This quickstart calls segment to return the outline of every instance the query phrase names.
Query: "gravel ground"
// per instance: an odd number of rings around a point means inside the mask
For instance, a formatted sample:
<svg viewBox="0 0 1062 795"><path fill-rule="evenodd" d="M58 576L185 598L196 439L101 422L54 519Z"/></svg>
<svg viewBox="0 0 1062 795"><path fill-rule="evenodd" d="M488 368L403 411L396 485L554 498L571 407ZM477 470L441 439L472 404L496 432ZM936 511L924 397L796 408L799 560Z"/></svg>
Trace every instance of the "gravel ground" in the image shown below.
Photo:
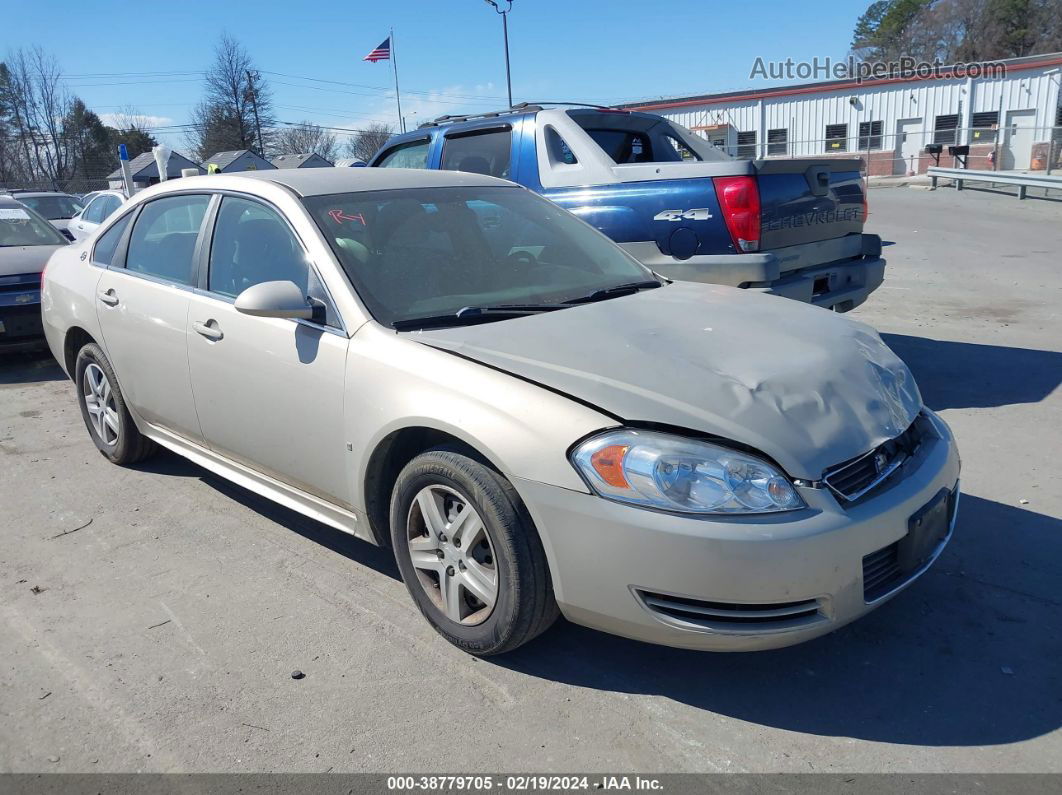
<svg viewBox="0 0 1062 795"><path fill-rule="evenodd" d="M955 539L933 570L900 597L847 629L796 648L756 654L714 655L647 646L561 623L539 641L500 660L478 661L453 649L431 631L410 602L388 554L264 501L168 453L132 470L113 467L97 454L84 430L71 385L48 358L8 354L0 372L0 771L957 771L1062 771L1062 491L1056 466L1060 451L1062 203L1008 198L988 192L883 188L871 192L871 228L889 242L887 284L852 315L879 328L917 374L928 405L941 412L957 433L964 461L962 505Z"/></svg>

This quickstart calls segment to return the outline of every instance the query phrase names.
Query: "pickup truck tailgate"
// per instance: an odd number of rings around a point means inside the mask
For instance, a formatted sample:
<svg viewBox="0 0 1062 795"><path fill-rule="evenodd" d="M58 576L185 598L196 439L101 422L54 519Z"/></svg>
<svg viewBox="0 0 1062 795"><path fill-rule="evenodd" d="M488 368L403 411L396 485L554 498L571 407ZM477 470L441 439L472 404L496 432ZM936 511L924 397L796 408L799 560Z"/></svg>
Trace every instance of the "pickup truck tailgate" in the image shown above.
<svg viewBox="0 0 1062 795"><path fill-rule="evenodd" d="M842 237L854 233L862 233L864 222L864 188L860 173L860 160L801 160L753 161L753 167L756 173L761 207L761 228L760 251L767 251Z"/></svg>

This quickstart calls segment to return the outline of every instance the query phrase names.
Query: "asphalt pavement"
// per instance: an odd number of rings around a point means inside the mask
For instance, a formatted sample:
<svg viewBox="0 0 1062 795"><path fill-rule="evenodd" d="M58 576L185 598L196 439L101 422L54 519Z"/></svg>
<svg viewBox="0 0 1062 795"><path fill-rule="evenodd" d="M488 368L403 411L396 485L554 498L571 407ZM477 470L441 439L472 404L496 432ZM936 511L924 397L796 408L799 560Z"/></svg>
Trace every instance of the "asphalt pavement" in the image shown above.
<svg viewBox="0 0 1062 795"><path fill-rule="evenodd" d="M166 452L134 469L113 467L97 453L85 431L70 383L47 357L16 354L0 358L0 771L392 771L468 772L629 771L1062 772L1062 482L1058 468L1062 422L1062 201L1026 200L975 190L880 188L870 194L870 228L886 240L887 282L853 316L878 328L914 371L928 405L942 414L956 432L964 464L959 522L953 541L935 567L907 592L869 616L825 638L786 650L748 654L708 654L643 645L560 622L546 636L506 657L483 661L464 655L437 636L415 611L389 554L277 506Z"/></svg>

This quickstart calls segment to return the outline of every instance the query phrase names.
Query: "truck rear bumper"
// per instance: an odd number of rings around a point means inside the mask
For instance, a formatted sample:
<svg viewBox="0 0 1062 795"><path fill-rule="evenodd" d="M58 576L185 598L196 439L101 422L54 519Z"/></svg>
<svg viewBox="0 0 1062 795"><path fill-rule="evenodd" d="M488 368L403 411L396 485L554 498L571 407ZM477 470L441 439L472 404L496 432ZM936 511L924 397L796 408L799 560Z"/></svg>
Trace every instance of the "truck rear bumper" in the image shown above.
<svg viewBox="0 0 1062 795"><path fill-rule="evenodd" d="M836 263L816 268L811 268L786 275L767 286L748 287L755 290L817 305L840 312L846 312L863 303L870 294L883 283L886 260L879 257Z"/></svg>
<svg viewBox="0 0 1062 795"><path fill-rule="evenodd" d="M743 254L699 255L680 261L661 252L655 242L623 243L622 247L644 264L668 278L749 288L847 312L861 303L883 282L885 261L881 256L881 240L876 234L854 234L848 236L771 251Z"/></svg>

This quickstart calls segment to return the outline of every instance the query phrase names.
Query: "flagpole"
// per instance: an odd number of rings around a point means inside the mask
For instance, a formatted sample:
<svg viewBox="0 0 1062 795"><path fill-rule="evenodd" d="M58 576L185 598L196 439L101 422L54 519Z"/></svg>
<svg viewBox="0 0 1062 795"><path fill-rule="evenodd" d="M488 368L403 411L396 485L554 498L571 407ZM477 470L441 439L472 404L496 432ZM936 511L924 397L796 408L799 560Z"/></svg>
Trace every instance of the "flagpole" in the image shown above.
<svg viewBox="0 0 1062 795"><path fill-rule="evenodd" d="M394 33L391 27L390 33L391 57L395 82L397 110L400 127L401 132L405 133L405 123L402 115L400 99L399 86L397 70L397 58Z"/></svg>

